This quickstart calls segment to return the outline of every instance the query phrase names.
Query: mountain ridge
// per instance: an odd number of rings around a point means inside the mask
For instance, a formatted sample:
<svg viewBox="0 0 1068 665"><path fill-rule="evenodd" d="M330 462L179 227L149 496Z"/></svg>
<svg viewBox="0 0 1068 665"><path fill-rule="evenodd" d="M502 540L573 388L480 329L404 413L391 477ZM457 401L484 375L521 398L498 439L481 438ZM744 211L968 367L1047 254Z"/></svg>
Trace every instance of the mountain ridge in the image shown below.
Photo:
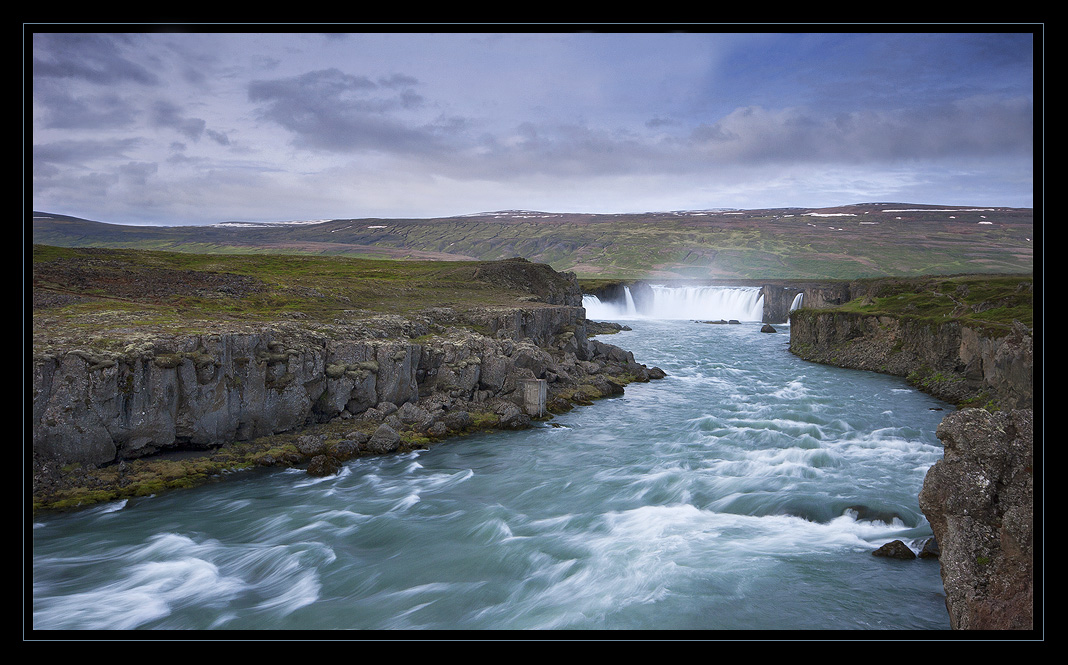
<svg viewBox="0 0 1068 665"><path fill-rule="evenodd" d="M877 202L819 207L687 210L637 213L561 213L515 209L431 218L344 218L262 222L232 221L206 226L136 226L89 220L65 214L34 211L32 221L33 243L61 246L99 246L216 253L260 252L350 256L366 258L436 260L496 260L518 256L584 277L701 279L718 278L845 279L898 275L1028 272L1033 270L1033 209L998 206L955 206L893 202Z"/></svg>

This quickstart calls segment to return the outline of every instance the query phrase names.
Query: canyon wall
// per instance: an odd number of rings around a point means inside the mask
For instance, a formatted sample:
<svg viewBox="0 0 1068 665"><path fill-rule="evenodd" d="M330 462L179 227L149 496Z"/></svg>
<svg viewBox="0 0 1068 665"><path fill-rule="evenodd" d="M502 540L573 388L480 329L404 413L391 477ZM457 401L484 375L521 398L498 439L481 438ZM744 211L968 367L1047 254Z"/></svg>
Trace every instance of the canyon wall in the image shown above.
<svg viewBox="0 0 1068 665"><path fill-rule="evenodd" d="M928 320L804 308L791 315L791 352L807 360L849 368L874 371L907 377L912 384L941 399L956 404L982 405L989 402L1005 408L1031 408L1033 404L1033 341L1030 330L1016 323L1009 334L996 335L955 321L935 325Z"/></svg>
<svg viewBox="0 0 1068 665"><path fill-rule="evenodd" d="M73 349L35 353L32 362L32 405L33 461L35 469L73 463L100 465L174 449L206 448L295 429L313 423L360 416L380 405L422 404L428 414L489 407L522 421L520 382L536 378L546 382L549 404L567 394L601 395L621 392L625 382L650 379L650 369L636 363L630 353L587 337L585 314L580 306L532 305L527 307L472 310L462 315L440 307L413 318L383 317L353 325L302 326L288 321L256 331L160 337L133 343L121 352Z"/></svg>

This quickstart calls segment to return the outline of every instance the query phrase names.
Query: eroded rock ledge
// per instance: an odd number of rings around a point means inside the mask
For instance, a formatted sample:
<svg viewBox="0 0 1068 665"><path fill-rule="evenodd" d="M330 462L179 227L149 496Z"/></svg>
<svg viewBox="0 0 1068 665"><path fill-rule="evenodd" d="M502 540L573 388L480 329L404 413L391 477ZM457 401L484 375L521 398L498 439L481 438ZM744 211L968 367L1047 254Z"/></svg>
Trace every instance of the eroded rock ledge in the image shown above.
<svg viewBox="0 0 1068 665"><path fill-rule="evenodd" d="M332 469L333 463L361 454L377 454L415 446L481 428L522 428L539 414L524 412L523 381L538 379L545 381L547 412L559 412L593 399L622 393L625 384L663 377L663 371L637 363L630 352L588 337L584 309L573 306L533 303L522 307L473 309L460 314L448 308L431 308L414 317L371 317L358 322L308 325L290 321L258 329L137 340L118 353L75 348L43 350L33 356L32 408L34 495L46 506L45 494L62 500L60 475L73 468L126 467L126 462L171 451L212 448L332 423L334 434L302 439L255 458L257 464L312 463L312 469Z"/></svg>
<svg viewBox="0 0 1068 665"><path fill-rule="evenodd" d="M945 448L945 456L928 471L918 500L941 548L940 562L951 626L955 629L1033 629L1033 411L1028 409L994 413L979 409L967 409L947 415L936 431Z"/></svg>
<svg viewBox="0 0 1068 665"><path fill-rule="evenodd" d="M934 326L929 321L882 315L878 316L849 312L806 309L795 312L791 317L791 352L807 360L848 368L881 372L905 377L916 387L952 404L980 406L990 404L1006 408L1033 408L1033 336L1027 327L1016 322L1009 334L990 335L980 329L954 322Z"/></svg>

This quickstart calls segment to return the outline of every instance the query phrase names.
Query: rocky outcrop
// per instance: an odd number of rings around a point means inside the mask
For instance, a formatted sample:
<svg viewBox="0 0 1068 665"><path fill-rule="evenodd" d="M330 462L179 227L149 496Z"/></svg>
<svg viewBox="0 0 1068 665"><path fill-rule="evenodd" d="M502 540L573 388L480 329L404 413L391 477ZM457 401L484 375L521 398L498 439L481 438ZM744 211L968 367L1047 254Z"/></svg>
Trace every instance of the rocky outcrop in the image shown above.
<svg viewBox="0 0 1068 665"><path fill-rule="evenodd" d="M797 296L801 296L801 306L822 309L843 304L853 298L850 282L834 282L786 281L763 284L761 291L763 298L763 322L772 323L783 323L788 321Z"/></svg>
<svg viewBox="0 0 1068 665"><path fill-rule="evenodd" d="M1006 408L1030 408L1033 404L1033 344L1031 331L1017 323L1008 335L996 335L953 321L938 325L922 319L803 309L791 315L791 352L807 360L848 368L874 371L907 377L910 382L926 392L954 404L973 404L994 403Z"/></svg>
<svg viewBox="0 0 1068 665"><path fill-rule="evenodd" d="M514 308L478 309L460 314L439 307L414 318L381 317L354 323L316 324L282 323L258 330L141 339L121 350L47 349L33 354L31 411L34 472L73 463L98 466L176 449L207 448L340 419L369 420L383 423L369 440L355 445L381 453L397 448L397 430L419 431L430 436L454 433L468 412L488 412L504 427L523 426L531 421L521 409L521 382L533 379L545 380L551 402L559 406L581 394L614 394L629 382L663 375L635 362L631 353L588 338L582 307L539 304ZM559 294L565 302L582 296L576 292ZM307 456L322 454L309 448Z"/></svg>
<svg viewBox="0 0 1068 665"><path fill-rule="evenodd" d="M941 550L939 558L951 625L954 629L1033 629L1033 410L1017 410L994 413L979 409L967 409L947 415L936 431L944 446L945 456L928 471L919 498L921 508L930 523Z"/></svg>
<svg viewBox="0 0 1068 665"><path fill-rule="evenodd" d="M957 406L979 405L987 408L964 408L945 417L936 432L945 447L944 458L929 469L918 501L934 532L951 625L954 629L1029 629L1033 628L1033 333L1017 321L1006 335L991 332L992 328L954 320L938 323L928 318L867 314L832 310L802 309L791 315L791 351L802 358L842 367L882 372L906 377L914 386Z"/></svg>

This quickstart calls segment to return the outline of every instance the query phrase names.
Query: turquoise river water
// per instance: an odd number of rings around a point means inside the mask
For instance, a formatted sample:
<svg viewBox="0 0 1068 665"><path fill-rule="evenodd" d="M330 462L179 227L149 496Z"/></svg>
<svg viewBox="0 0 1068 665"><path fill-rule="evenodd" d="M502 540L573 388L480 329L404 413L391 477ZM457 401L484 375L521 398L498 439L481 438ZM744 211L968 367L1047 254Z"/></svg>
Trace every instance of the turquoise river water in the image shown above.
<svg viewBox="0 0 1068 665"><path fill-rule="evenodd" d="M296 469L241 472L211 485L34 519L32 537L32 629L372 630L579 630L710 631L945 630L949 628L937 560L891 560L871 555L878 546L899 538L917 550L931 531L916 502L926 470L943 455L934 429L950 407L907 386L900 378L805 363L788 352L788 327L762 334L758 322L716 326L686 320L630 320L631 330L603 338L669 373L664 380L627 386L625 395L581 407L527 431L484 434L451 440L425 451L350 461L339 475L315 479Z"/></svg>

